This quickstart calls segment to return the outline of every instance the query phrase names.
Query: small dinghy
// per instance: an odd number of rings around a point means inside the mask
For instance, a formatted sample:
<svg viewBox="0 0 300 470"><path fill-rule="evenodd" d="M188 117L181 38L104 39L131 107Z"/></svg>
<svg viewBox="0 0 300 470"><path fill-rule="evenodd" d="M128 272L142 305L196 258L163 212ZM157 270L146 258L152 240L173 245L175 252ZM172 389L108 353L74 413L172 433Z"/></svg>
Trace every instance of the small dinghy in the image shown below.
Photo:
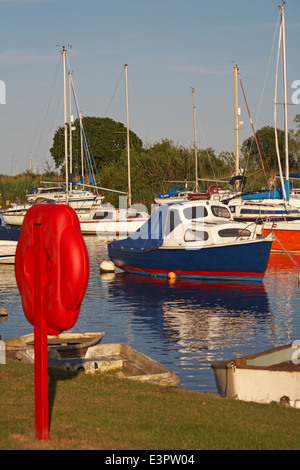
<svg viewBox="0 0 300 470"><path fill-rule="evenodd" d="M57 336L53 336L49 335L47 338L48 346L48 352L49 360L54 354L55 358L58 354L62 358L84 357L89 347L100 343L105 334L104 332L98 332L94 333L63 333ZM5 340L6 354L6 359L18 360L21 362L28 362L28 356L34 357L34 333L22 336Z"/></svg>
<svg viewBox="0 0 300 470"><path fill-rule="evenodd" d="M296 408L300 408L300 341L295 341L294 343L255 354L229 360L212 363L212 366L218 391L222 397L235 398L246 401L251 401L259 403L278 403L288 405Z"/></svg>
<svg viewBox="0 0 300 470"><path fill-rule="evenodd" d="M106 333L86 333L81 335L68 333L57 336L48 336L48 366L67 371L76 372L82 371L86 373L105 372L115 370L120 377L124 377L139 381L153 383L165 387L174 386L180 383L179 378L162 364L143 354L126 344L116 343L100 344L101 340ZM34 363L34 346L33 335L27 335L25 336L6 340L6 355L7 359L17 360L23 363Z"/></svg>

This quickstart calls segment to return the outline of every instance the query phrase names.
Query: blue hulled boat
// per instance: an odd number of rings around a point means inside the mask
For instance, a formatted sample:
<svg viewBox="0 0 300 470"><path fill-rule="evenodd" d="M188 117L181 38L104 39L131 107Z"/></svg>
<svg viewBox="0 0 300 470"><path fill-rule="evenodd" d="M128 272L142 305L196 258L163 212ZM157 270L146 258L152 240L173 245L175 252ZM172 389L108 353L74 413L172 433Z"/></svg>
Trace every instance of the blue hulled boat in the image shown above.
<svg viewBox="0 0 300 470"><path fill-rule="evenodd" d="M17 226L3 225L0 219L0 264L13 264L15 259L15 254L18 241L21 231L21 227Z"/></svg>
<svg viewBox="0 0 300 470"><path fill-rule="evenodd" d="M172 272L177 276L195 278L262 281L266 271L273 239L272 235L265 238L256 238L256 223L244 223L234 221L227 206L217 202L209 201L192 201L179 204L162 205L139 230L125 240L116 240L108 244L108 253L110 260L114 262L115 266L127 272L137 274L163 276L169 276Z"/></svg>

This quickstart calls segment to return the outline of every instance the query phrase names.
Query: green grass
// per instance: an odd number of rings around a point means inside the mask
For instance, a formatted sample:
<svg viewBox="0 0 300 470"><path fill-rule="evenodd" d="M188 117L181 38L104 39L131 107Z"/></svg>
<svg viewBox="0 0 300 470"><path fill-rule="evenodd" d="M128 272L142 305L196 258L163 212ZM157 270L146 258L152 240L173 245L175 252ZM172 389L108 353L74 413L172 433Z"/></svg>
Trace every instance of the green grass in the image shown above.
<svg viewBox="0 0 300 470"><path fill-rule="evenodd" d="M248 449L252 450L299 449L300 435L300 411L275 405L264 405L220 398L213 395L189 392L178 388L162 388L156 385L137 383L127 379L121 379L111 374L100 374L92 376L81 373L76 376L49 369L49 395L50 427L48 441L38 441L35 436L34 405L34 370L32 366L10 361L0 366L0 389L1 403L0 426L0 450L42 449L157 450L226 450Z"/></svg>

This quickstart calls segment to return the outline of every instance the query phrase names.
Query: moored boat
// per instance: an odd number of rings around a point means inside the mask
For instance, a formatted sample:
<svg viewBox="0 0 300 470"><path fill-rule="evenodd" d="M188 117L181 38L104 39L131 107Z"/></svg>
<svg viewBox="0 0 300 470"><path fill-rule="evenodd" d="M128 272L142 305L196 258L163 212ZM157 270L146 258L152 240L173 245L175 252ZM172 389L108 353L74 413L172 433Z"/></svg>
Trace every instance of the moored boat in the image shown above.
<svg viewBox="0 0 300 470"><path fill-rule="evenodd" d="M272 245L272 251L277 251L281 252L285 251L297 253L300 252L300 220L293 220L291 221L287 221L265 222L262 227L262 232L263 236L267 236L269 233L273 233L275 235L275 239Z"/></svg>
<svg viewBox="0 0 300 470"><path fill-rule="evenodd" d="M191 193L188 191L183 187L174 186L169 192L164 193L160 193L157 198L154 199L155 203L160 205L163 204L169 204L176 203L189 200L188 199L188 195Z"/></svg>
<svg viewBox="0 0 300 470"><path fill-rule="evenodd" d="M213 363L212 366L218 391L222 397L235 398L245 401L251 401L261 403L283 403L300 409L300 341L295 341L294 343L273 349L242 357Z"/></svg>
<svg viewBox="0 0 300 470"><path fill-rule="evenodd" d="M122 236L126 237L137 230L148 220L149 216L146 212L137 210L133 208L116 209L111 205L107 204L103 204L86 214L78 214L80 224L81 232L86 235L98 235L99 238L109 236L113 237L118 236Z"/></svg>
<svg viewBox="0 0 300 470"><path fill-rule="evenodd" d="M130 273L161 276L168 276L172 272L175 276L208 279L228 279L261 281L267 268L273 237L256 238L256 225L236 222L232 220L230 212L225 205L207 200L160 206L153 216L136 232L125 240L116 240L108 243L108 254L110 259L116 267Z"/></svg>
<svg viewBox="0 0 300 470"><path fill-rule="evenodd" d="M279 39L275 80L274 115L275 144L280 183L276 189L272 190L271 187L275 181L271 179L267 181L268 185L268 189L242 194L236 197L228 198L227 202L235 220L255 220L262 222L278 222L282 226L291 221L293 222L291 232L295 232L296 227L300 225L300 205L297 191L291 190L289 164L289 137L288 128L286 70L285 26L285 7L284 4L279 7L281 17L279 33ZM282 76L283 94L282 98L284 127L284 148L285 174L283 174L280 154L279 149L277 125L277 106L278 102L277 93L278 73L280 50L282 57ZM291 243L292 236L288 242L292 251L297 251ZM272 246L275 250L276 243ZM289 229L285 229L285 235Z"/></svg>
<svg viewBox="0 0 300 470"><path fill-rule="evenodd" d="M103 201L104 197L100 195L94 193L83 189L73 189L68 195L68 205L77 211L88 210L92 209L95 205L99 205ZM30 193L27 196L27 200L28 204L32 204L38 199L44 198L45 199L51 199L57 203L66 203L66 199L67 197L65 188L59 187L38 187L32 189Z"/></svg>
<svg viewBox="0 0 300 470"><path fill-rule="evenodd" d="M0 264L13 264L15 259L15 254L21 230L20 227L16 227L8 225L0 225Z"/></svg>

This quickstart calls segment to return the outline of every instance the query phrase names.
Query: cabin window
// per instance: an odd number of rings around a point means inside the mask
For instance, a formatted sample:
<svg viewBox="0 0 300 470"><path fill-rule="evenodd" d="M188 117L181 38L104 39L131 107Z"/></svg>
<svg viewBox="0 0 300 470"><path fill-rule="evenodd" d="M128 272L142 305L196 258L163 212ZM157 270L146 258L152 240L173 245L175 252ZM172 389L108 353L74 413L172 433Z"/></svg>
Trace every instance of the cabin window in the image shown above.
<svg viewBox="0 0 300 470"><path fill-rule="evenodd" d="M104 211L106 212L99 212L97 211L94 216L93 219L96 220L100 220L104 219L111 220L113 219L112 215L113 216L112 212Z"/></svg>
<svg viewBox="0 0 300 470"><path fill-rule="evenodd" d="M190 220L195 219L207 217L208 213L206 207L201 205L202 206L195 206L189 207L183 210L184 216L185 218Z"/></svg>
<svg viewBox="0 0 300 470"><path fill-rule="evenodd" d="M181 220L179 214L180 213L176 210L170 209L168 213L166 224L165 233L165 237L166 237L175 230L176 227L181 224Z"/></svg>
<svg viewBox="0 0 300 470"><path fill-rule="evenodd" d="M220 206L211 206L212 212L216 217L228 218L228 220L231 216L229 211L226 207Z"/></svg>
<svg viewBox="0 0 300 470"><path fill-rule="evenodd" d="M127 214L127 218L133 219L135 218L139 218L141 214L138 212L128 212Z"/></svg>
<svg viewBox="0 0 300 470"><path fill-rule="evenodd" d="M246 229L231 228L229 229L224 229L219 231L218 233L221 238L232 237L238 238L239 237L248 237L252 234L251 233L250 231Z"/></svg>
<svg viewBox="0 0 300 470"><path fill-rule="evenodd" d="M204 241L208 240L209 236L209 235L206 231L202 231L198 230L189 229L185 231L184 240L187 242L200 241Z"/></svg>

